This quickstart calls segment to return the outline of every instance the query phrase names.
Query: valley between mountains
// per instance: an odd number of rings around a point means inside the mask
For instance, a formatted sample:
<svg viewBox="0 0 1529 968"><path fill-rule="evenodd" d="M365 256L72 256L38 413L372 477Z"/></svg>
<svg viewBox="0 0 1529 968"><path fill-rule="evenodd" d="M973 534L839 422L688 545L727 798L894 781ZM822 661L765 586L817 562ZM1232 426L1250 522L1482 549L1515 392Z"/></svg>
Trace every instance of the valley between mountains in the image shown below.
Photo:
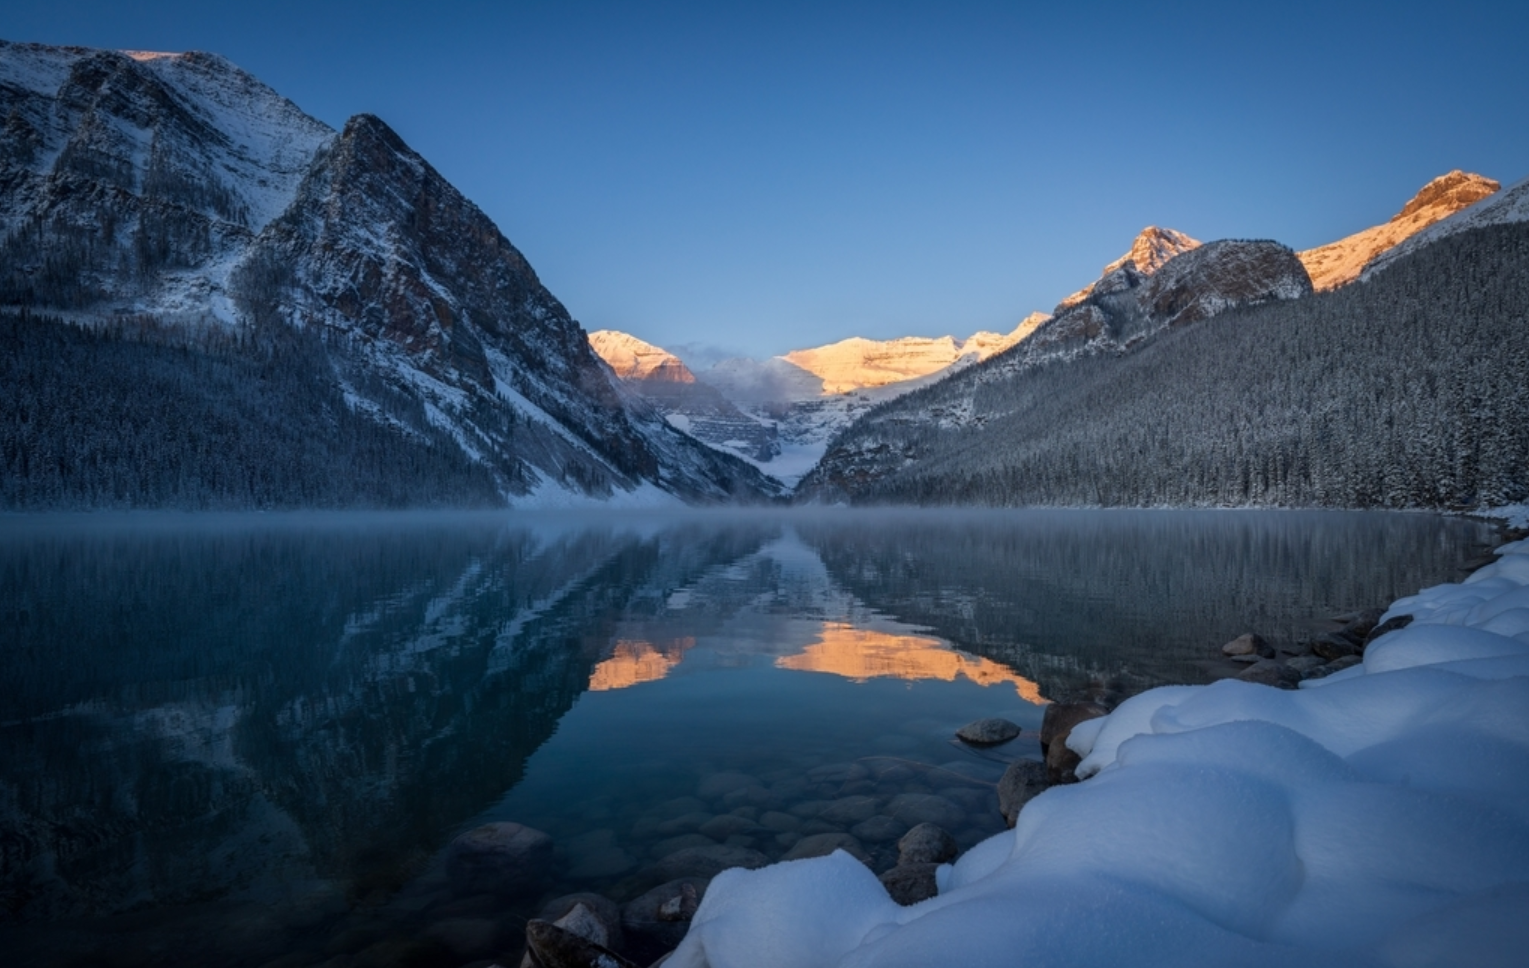
<svg viewBox="0 0 1529 968"><path fill-rule="evenodd" d="M0 42L0 462L0 508L19 509L497 506L544 507L788 502L1128 506L1186 505L1484 508L1529 500L1529 181L1509 186L1456 170L1430 181L1388 221L1302 253L1271 240L1200 241L1177 229L1148 227L1092 282L1059 279L1057 307L1020 317L1011 331L877 341L855 337L762 360L730 359L700 370L633 334L584 330L503 232L378 117L359 114L335 132L236 66L210 53L156 54Z"/></svg>

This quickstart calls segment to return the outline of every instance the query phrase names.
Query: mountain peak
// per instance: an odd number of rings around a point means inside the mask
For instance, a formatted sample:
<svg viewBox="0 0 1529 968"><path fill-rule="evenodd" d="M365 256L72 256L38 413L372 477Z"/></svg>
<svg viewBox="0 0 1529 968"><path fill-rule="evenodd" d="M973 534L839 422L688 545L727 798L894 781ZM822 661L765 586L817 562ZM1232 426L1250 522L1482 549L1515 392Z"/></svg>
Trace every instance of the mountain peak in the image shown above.
<svg viewBox="0 0 1529 968"><path fill-rule="evenodd" d="M1199 247L1202 243L1180 231L1147 225L1135 238L1129 251L1104 267L1101 271L1100 280L1106 278L1117 272L1130 263L1141 276L1150 276L1173 257ZM1054 312L1057 314L1081 302L1094 292L1097 281L1063 299Z"/></svg>
<svg viewBox="0 0 1529 968"><path fill-rule="evenodd" d="M1389 221L1398 222L1426 208L1447 208L1451 214L1497 192L1501 186L1499 182L1474 173L1468 173L1456 169L1429 182Z"/></svg>
<svg viewBox="0 0 1529 968"><path fill-rule="evenodd" d="M1386 222L1361 231L1332 243L1298 253L1318 291L1334 288L1355 279L1368 263L1430 226L1496 193L1501 186L1495 180L1456 169L1429 182L1394 216Z"/></svg>
<svg viewBox="0 0 1529 968"><path fill-rule="evenodd" d="M1201 243L1184 233L1155 226L1147 226L1135 238L1129 252L1106 267L1100 275L1107 275L1119 268L1128 260L1133 262L1137 271L1144 275L1150 275L1175 256L1198 247Z"/></svg>
<svg viewBox="0 0 1529 968"><path fill-rule="evenodd" d="M671 383L695 383L695 377L691 370L677 357L665 350L626 333L610 330L601 330L589 333L589 342L596 353L624 380L649 380Z"/></svg>

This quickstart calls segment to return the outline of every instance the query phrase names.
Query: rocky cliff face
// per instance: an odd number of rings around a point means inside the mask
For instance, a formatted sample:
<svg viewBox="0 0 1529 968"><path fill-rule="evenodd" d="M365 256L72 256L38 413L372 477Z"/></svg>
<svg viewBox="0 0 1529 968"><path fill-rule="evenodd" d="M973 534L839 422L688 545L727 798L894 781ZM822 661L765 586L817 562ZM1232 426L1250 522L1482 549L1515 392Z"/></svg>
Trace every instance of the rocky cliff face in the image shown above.
<svg viewBox="0 0 1529 968"><path fill-rule="evenodd" d="M125 315L149 319L162 340L213 332L231 346L287 340L303 333L351 409L396 432L400 452L440 435L493 475L502 498L513 502L759 498L777 487L751 467L699 445L667 424L651 406L616 385L578 325L494 224L379 119L361 114L335 134L237 68L210 54L152 55L4 43L0 48L0 112L9 120L0 165L0 304L62 314L82 326Z"/></svg>
<svg viewBox="0 0 1529 968"><path fill-rule="evenodd" d="M590 334L590 344L626 386L652 404L674 427L717 449L743 457L764 467L780 453L777 430L773 422L747 415L711 386L697 382L695 376L681 360L664 350L628 334L606 330Z"/></svg>
<svg viewBox="0 0 1529 968"><path fill-rule="evenodd" d="M1144 314L1159 325L1174 326L1206 319L1228 309L1276 300L1298 298L1313 291L1312 283L1299 259L1289 248L1271 241L1227 241L1209 243L1168 262L1143 285L1138 300Z"/></svg>
<svg viewBox="0 0 1529 968"><path fill-rule="evenodd" d="M628 334L612 330L602 330L589 333L589 341L594 350L612 369L619 378L628 381L651 381L657 383L695 383L695 376L679 358L662 349Z"/></svg>
<svg viewBox="0 0 1529 968"><path fill-rule="evenodd" d="M1139 233L1128 252L1105 266L1101 272L1101 281L1111 278L1128 263L1135 272L1143 276L1149 276L1174 257L1198 247L1201 243L1184 233L1149 225ZM1088 298L1100 283L1096 282L1066 297L1054 312L1055 316Z"/></svg>
<svg viewBox="0 0 1529 968"><path fill-rule="evenodd" d="M1333 289L1357 278L1368 263L1432 225L1491 196L1500 189L1499 183L1483 176L1455 170L1429 182L1390 220L1326 245L1298 253L1317 290Z"/></svg>

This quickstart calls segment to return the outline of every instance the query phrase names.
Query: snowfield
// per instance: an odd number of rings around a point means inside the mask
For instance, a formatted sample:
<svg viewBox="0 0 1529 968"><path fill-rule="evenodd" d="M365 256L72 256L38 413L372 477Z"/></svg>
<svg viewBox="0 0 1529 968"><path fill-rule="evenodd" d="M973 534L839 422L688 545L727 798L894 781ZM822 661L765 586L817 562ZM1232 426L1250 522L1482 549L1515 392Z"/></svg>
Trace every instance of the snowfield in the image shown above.
<svg viewBox="0 0 1529 968"><path fill-rule="evenodd" d="M1083 757L1079 784L1052 788L1025 805L1014 830L992 837L939 871L940 895L906 909L892 902L873 873L846 853L721 874L711 883L689 933L667 968L859 968L899 966L1341 966L1523 965L1529 958L1529 540L1499 548L1499 559L1459 584L1437 586L1395 603L1385 617L1413 615L1412 625L1374 640L1360 665L1290 692L1235 680L1152 690L1075 729L1067 743Z"/></svg>

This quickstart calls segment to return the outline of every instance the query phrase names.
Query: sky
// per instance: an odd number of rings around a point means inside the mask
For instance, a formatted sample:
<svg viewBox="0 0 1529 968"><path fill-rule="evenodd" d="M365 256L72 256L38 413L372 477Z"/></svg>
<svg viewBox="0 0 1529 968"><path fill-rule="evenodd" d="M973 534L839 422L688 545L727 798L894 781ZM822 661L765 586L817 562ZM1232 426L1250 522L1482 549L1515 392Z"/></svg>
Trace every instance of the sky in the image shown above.
<svg viewBox="0 0 1529 968"><path fill-rule="evenodd" d="M1003 332L1089 282L1147 225L1169 226L1199 238L1272 238L1301 250L1389 219L1427 180L1457 167L1511 183L1528 176L1529 3L1427 3L868 3L355 2L264 0L260 3L8 0L0 10L0 39L114 48L221 53L335 129L357 112L379 115L497 223L586 329L622 329L703 365L728 354L761 357L847 338Z"/></svg>

